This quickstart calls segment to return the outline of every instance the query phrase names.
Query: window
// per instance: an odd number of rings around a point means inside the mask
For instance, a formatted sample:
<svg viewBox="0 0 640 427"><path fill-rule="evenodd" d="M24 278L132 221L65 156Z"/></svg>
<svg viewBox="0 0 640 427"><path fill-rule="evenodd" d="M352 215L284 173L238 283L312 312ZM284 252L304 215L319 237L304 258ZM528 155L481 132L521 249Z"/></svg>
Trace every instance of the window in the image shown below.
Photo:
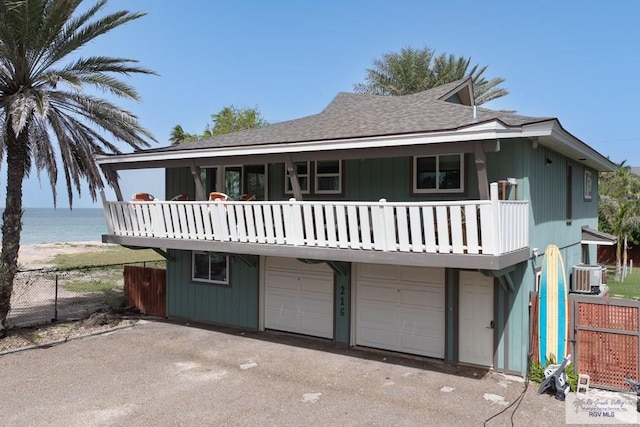
<svg viewBox="0 0 640 427"><path fill-rule="evenodd" d="M215 254L199 252L192 252L192 281L229 285L229 257L226 255Z"/></svg>
<svg viewBox="0 0 640 427"><path fill-rule="evenodd" d="M242 193L242 174L243 170L242 166L226 166L224 169L224 192L233 200L237 200Z"/></svg>
<svg viewBox="0 0 640 427"><path fill-rule="evenodd" d="M266 200L266 184L267 178L266 169L264 164L260 164L258 165L248 165L244 167L244 176L243 180L244 184L244 193L251 193L255 194L256 200Z"/></svg>
<svg viewBox="0 0 640 427"><path fill-rule="evenodd" d="M266 191L267 177L265 164L252 164L254 165L231 166L224 166L222 178L223 185L218 190L217 181L217 177L218 167L202 168L201 177L204 186L206 194L215 191L220 191L228 195L231 200L241 200L243 194L247 193L251 193L255 194L255 200L266 200L267 196Z"/></svg>
<svg viewBox="0 0 640 427"><path fill-rule="evenodd" d="M300 187L303 194L309 194L309 172L310 168L309 166L309 162L296 162L294 165L297 174ZM293 192L289 173L285 165L285 193L292 194Z"/></svg>
<svg viewBox="0 0 640 427"><path fill-rule="evenodd" d="M567 163L566 170L566 220L567 224L571 224L572 220L572 205L573 201L572 199L573 195L572 180L572 166Z"/></svg>
<svg viewBox="0 0 640 427"><path fill-rule="evenodd" d="M417 193L434 193L438 192L449 193L460 193L464 191L464 154L450 154L448 155L442 155L419 157L414 157L414 177L413 190Z"/></svg>
<svg viewBox="0 0 640 427"><path fill-rule="evenodd" d="M338 194L342 192L341 183L341 161L338 160L334 161L315 161L315 194Z"/></svg>
<svg viewBox="0 0 640 427"><path fill-rule="evenodd" d="M585 169L584 172L584 200L587 201L591 201L592 199L592 189L593 185L592 178L592 172L589 170Z"/></svg>

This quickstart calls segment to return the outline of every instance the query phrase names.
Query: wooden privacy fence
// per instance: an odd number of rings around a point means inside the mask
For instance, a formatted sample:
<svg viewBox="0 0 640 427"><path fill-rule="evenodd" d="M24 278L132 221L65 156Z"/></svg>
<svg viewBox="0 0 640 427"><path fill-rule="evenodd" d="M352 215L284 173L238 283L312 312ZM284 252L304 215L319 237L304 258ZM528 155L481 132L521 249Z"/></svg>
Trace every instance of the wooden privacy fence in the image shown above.
<svg viewBox="0 0 640 427"><path fill-rule="evenodd" d="M166 270L162 269L134 266L125 266L124 271L124 289L127 302L127 305L135 307L142 313L162 317L166 317Z"/></svg>
<svg viewBox="0 0 640 427"><path fill-rule="evenodd" d="M576 314L574 322L575 340L575 353L574 358L578 372L590 375L591 384L606 388L629 390L628 385L624 383L625 378L638 379L639 370L640 338L639 320L640 312L640 303L636 301L612 298L572 295L571 300Z"/></svg>
<svg viewBox="0 0 640 427"><path fill-rule="evenodd" d="M616 245L611 246L597 245L597 263L603 265L615 265L616 261ZM633 260L634 267L640 265L640 246L633 246L628 249L627 255L629 260Z"/></svg>
<svg viewBox="0 0 640 427"><path fill-rule="evenodd" d="M614 298L569 294L569 347L575 372L589 375L592 386L616 390L628 390L629 386L625 382L625 378L638 380L640 372L640 302ZM534 360L538 361L538 304L537 293L531 292L531 353Z"/></svg>

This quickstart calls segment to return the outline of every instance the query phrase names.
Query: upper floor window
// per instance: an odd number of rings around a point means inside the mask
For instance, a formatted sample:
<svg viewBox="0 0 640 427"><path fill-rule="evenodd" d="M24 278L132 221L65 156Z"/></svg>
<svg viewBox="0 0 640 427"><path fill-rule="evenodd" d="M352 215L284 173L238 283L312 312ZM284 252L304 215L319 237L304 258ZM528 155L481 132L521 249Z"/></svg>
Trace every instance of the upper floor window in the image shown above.
<svg viewBox="0 0 640 427"><path fill-rule="evenodd" d="M297 162L293 164L298 178L298 180L302 194L309 194L309 181L310 183L309 176L310 167L309 162ZM289 194L293 193L289 171L285 168L285 193Z"/></svg>
<svg viewBox="0 0 640 427"><path fill-rule="evenodd" d="M591 170L585 169L584 170L584 200L587 201L592 201L592 197L593 181L592 174Z"/></svg>
<svg viewBox="0 0 640 427"><path fill-rule="evenodd" d="M438 155L432 156L414 157L414 164L413 191L417 193L434 193L438 192L449 193L459 193L464 192L464 154L449 154L447 155Z"/></svg>
<svg viewBox="0 0 640 427"><path fill-rule="evenodd" d="M227 255L215 254L200 252L192 252L192 279L193 281L227 285L229 284L229 258Z"/></svg>
<svg viewBox="0 0 640 427"><path fill-rule="evenodd" d="M342 192L341 167L341 161L337 160L333 161L315 161L315 193L320 194L338 194Z"/></svg>
<svg viewBox="0 0 640 427"><path fill-rule="evenodd" d="M214 191L219 191L225 193L233 200L242 199L242 197L248 193L254 194L255 200L267 200L267 174L265 164L248 164L250 165L224 166L222 170L222 174L218 176L218 167L202 168L201 173L201 178L207 194ZM222 179L222 185L218 188L217 179Z"/></svg>
<svg viewBox="0 0 640 427"><path fill-rule="evenodd" d="M566 223L571 225L573 217L572 213L573 199L573 177L572 166L569 164L567 164L566 169Z"/></svg>

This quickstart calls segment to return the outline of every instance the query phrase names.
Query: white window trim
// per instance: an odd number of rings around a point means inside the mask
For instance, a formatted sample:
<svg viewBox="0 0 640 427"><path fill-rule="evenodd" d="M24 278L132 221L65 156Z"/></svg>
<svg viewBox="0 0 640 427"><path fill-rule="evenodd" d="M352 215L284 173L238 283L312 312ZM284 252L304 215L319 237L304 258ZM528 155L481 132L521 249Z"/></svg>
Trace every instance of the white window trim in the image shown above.
<svg viewBox="0 0 640 427"><path fill-rule="evenodd" d="M413 173L412 182L413 192L421 194L428 193L464 193L465 189L465 157L464 153L451 153L447 154L426 156L413 156ZM418 173L417 162L418 158L436 157L436 178L439 176L439 157L449 155L460 155L460 189L441 189L437 188L433 189L421 189L417 188L417 181ZM439 180L436 179L436 185L439 185Z"/></svg>
<svg viewBox="0 0 640 427"><path fill-rule="evenodd" d="M307 177L307 189L301 189L301 194L310 194L311 178L311 168L310 161L307 161L307 174L298 174L298 178L303 177ZM290 176L285 163L284 170L285 171L284 178L284 194L293 194L293 189L288 189L290 181ZM294 166L295 168L297 164L306 162L295 162Z"/></svg>
<svg viewBox="0 0 640 427"><path fill-rule="evenodd" d="M315 194L342 194L342 161L337 160L338 164L338 173L318 173L318 165L319 161L314 162L314 170L315 174L314 181L314 186ZM337 190L319 190L319 178L327 178L327 177L331 178L337 176L339 185Z"/></svg>
<svg viewBox="0 0 640 427"><path fill-rule="evenodd" d="M209 256L212 255L206 252L196 251L192 251L191 272L191 280L194 282L222 285L230 285L230 279L229 281L230 271L230 266L229 255L217 254L213 254L222 257L226 258L226 280L222 281L218 280L213 280L195 277L195 259L196 255L205 255Z"/></svg>

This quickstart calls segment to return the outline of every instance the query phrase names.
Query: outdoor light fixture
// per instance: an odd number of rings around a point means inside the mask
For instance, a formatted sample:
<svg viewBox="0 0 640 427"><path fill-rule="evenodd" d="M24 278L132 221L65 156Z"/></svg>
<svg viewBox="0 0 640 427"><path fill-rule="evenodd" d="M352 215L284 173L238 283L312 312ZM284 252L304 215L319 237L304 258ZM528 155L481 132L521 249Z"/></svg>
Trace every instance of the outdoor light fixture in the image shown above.
<svg viewBox="0 0 640 427"><path fill-rule="evenodd" d="M546 166L550 166L553 162L550 158L547 157L545 160L545 162Z"/></svg>

